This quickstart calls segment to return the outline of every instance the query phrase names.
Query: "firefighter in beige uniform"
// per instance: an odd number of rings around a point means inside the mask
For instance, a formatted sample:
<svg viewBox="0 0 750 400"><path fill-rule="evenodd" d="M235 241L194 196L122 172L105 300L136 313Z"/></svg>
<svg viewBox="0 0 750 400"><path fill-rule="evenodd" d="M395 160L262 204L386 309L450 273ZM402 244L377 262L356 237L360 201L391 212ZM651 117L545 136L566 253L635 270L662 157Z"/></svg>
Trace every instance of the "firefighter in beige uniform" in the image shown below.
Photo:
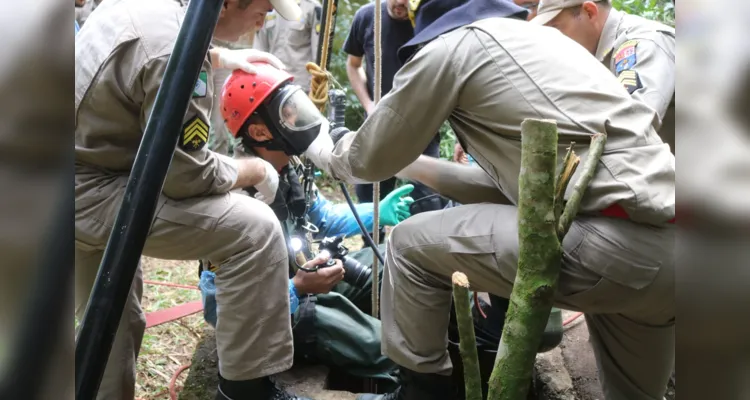
<svg viewBox="0 0 750 400"><path fill-rule="evenodd" d="M264 201L273 201L279 177L271 165L259 159L234 160L207 150L208 118L213 96L212 67L252 70L252 60L281 64L274 56L253 50L212 49L204 62L184 119L184 125L158 203L155 217L143 251L144 255L164 259L187 260L207 259L220 266L216 278L218 313L216 332L220 371L219 398L246 399L294 399L274 386L267 376L290 368L293 357L292 333L290 328L286 248L281 229L272 210L258 199L230 192L234 188L255 186ZM75 221L76 257L76 306L78 317L82 315L125 189L126 183L184 14L178 3L170 0L109 0L102 3L76 38ZM145 326L145 319L140 304L142 276L139 268L121 320L98 395L99 399L134 399L135 363ZM227 0L224 5L214 35L220 39L235 40L273 6L289 18L299 17L297 5L286 0Z"/></svg>
<svg viewBox="0 0 750 400"><path fill-rule="evenodd" d="M311 75L306 69L306 63L315 62L318 45L322 8L320 2L316 0L296 0L302 11L302 18L297 21L288 21L277 17L276 13L269 13L263 26L256 34L255 40L253 45L255 49L267 52L275 55L287 66L287 70L294 76L294 82L306 91L310 90Z"/></svg>
<svg viewBox="0 0 750 400"><path fill-rule="evenodd" d="M517 199L521 158L520 125L525 118L555 119L559 126L561 155L570 142L576 140L581 157L586 158L589 135L606 131L608 139L602 159L581 205L581 212L563 242L563 262L555 306L585 312L606 400L661 400L670 375L674 353L674 264L673 260L675 193L675 158L652 127L655 111L630 97L611 73L582 47L557 32L516 19L487 17L483 0L423 0L416 12L415 38L401 49L405 56L420 46L395 77L394 88L377 106L357 133L336 127L329 136L321 134L305 153L321 168L348 182L375 182L395 174L420 181L465 206L416 215L396 226L388 240L381 303L384 354L403 367L399 370L410 383L398 399L452 399L453 386L448 375L452 368L446 345L451 299L451 275L456 269L466 273L474 289L509 297L518 261ZM444 120L448 119L461 144L482 168L418 156Z"/></svg>
<svg viewBox="0 0 750 400"><path fill-rule="evenodd" d="M595 1L575 0L542 0L539 5L537 17L532 20L533 23L554 27L581 44L607 66L633 97L644 102L657 112L658 117L655 121L655 127L663 141L669 145L673 154L676 152L675 129L675 29L660 23L614 9L608 0Z"/></svg>

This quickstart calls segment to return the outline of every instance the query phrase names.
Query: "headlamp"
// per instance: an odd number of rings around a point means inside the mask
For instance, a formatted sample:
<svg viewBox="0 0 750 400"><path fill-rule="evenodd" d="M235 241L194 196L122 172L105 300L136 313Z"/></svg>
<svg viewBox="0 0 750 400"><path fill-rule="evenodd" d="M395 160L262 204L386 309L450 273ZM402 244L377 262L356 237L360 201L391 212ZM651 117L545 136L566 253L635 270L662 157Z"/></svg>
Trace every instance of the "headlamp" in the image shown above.
<svg viewBox="0 0 750 400"><path fill-rule="evenodd" d="M301 251L303 247L303 243L301 239L297 237L294 237L290 238L290 246L293 252L295 253Z"/></svg>

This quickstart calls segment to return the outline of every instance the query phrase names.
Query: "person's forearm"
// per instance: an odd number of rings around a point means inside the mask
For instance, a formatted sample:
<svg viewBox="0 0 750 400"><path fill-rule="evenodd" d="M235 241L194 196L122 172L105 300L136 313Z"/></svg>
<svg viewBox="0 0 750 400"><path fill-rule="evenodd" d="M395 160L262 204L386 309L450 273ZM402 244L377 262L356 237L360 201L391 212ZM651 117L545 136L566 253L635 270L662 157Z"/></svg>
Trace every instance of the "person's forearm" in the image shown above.
<svg viewBox="0 0 750 400"><path fill-rule="evenodd" d="M500 191L490 176L479 167L469 166L437 159L421 155L417 160L395 175L400 178L417 181L429 187L444 196L464 204L481 203L485 202L503 204L510 204L509 200Z"/></svg>
<svg viewBox="0 0 750 400"><path fill-rule="evenodd" d="M236 159L238 172L237 180L231 189L252 187L260 183L265 178L266 168L262 159L258 158L245 158L241 159Z"/></svg>
<svg viewBox="0 0 750 400"><path fill-rule="evenodd" d="M367 89L367 80L364 69L361 65L359 67L347 63L347 75L351 86L360 102L365 109L369 111L373 104L372 99L370 99Z"/></svg>
<svg viewBox="0 0 750 400"><path fill-rule="evenodd" d="M215 47L209 50L210 61L212 65L215 69L220 63L219 62L219 52L223 49L219 47Z"/></svg>

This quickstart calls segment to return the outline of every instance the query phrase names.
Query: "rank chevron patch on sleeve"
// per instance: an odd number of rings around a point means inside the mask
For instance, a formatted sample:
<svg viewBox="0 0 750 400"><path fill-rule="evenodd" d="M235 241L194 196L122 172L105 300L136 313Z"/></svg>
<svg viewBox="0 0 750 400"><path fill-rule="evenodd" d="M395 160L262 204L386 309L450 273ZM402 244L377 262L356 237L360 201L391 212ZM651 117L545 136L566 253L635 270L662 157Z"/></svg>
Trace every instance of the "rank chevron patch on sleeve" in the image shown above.
<svg viewBox="0 0 750 400"><path fill-rule="evenodd" d="M182 136L180 142L180 146L183 150L188 152L201 150L207 143L209 135L209 126L198 114L186 122L183 128Z"/></svg>

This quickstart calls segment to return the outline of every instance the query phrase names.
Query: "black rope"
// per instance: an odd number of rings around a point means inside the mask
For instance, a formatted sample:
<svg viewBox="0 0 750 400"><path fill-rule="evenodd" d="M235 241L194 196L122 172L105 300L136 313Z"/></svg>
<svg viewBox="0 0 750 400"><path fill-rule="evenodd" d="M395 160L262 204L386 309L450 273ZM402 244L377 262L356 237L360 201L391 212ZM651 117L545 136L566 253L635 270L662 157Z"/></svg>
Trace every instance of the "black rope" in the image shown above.
<svg viewBox="0 0 750 400"><path fill-rule="evenodd" d="M359 215L348 191L344 183L340 182L340 187L352 212L359 227L363 235L365 241L368 246L372 248L381 264L385 265L384 257L380 252L367 230ZM374 228L380 228L374 225Z"/></svg>

